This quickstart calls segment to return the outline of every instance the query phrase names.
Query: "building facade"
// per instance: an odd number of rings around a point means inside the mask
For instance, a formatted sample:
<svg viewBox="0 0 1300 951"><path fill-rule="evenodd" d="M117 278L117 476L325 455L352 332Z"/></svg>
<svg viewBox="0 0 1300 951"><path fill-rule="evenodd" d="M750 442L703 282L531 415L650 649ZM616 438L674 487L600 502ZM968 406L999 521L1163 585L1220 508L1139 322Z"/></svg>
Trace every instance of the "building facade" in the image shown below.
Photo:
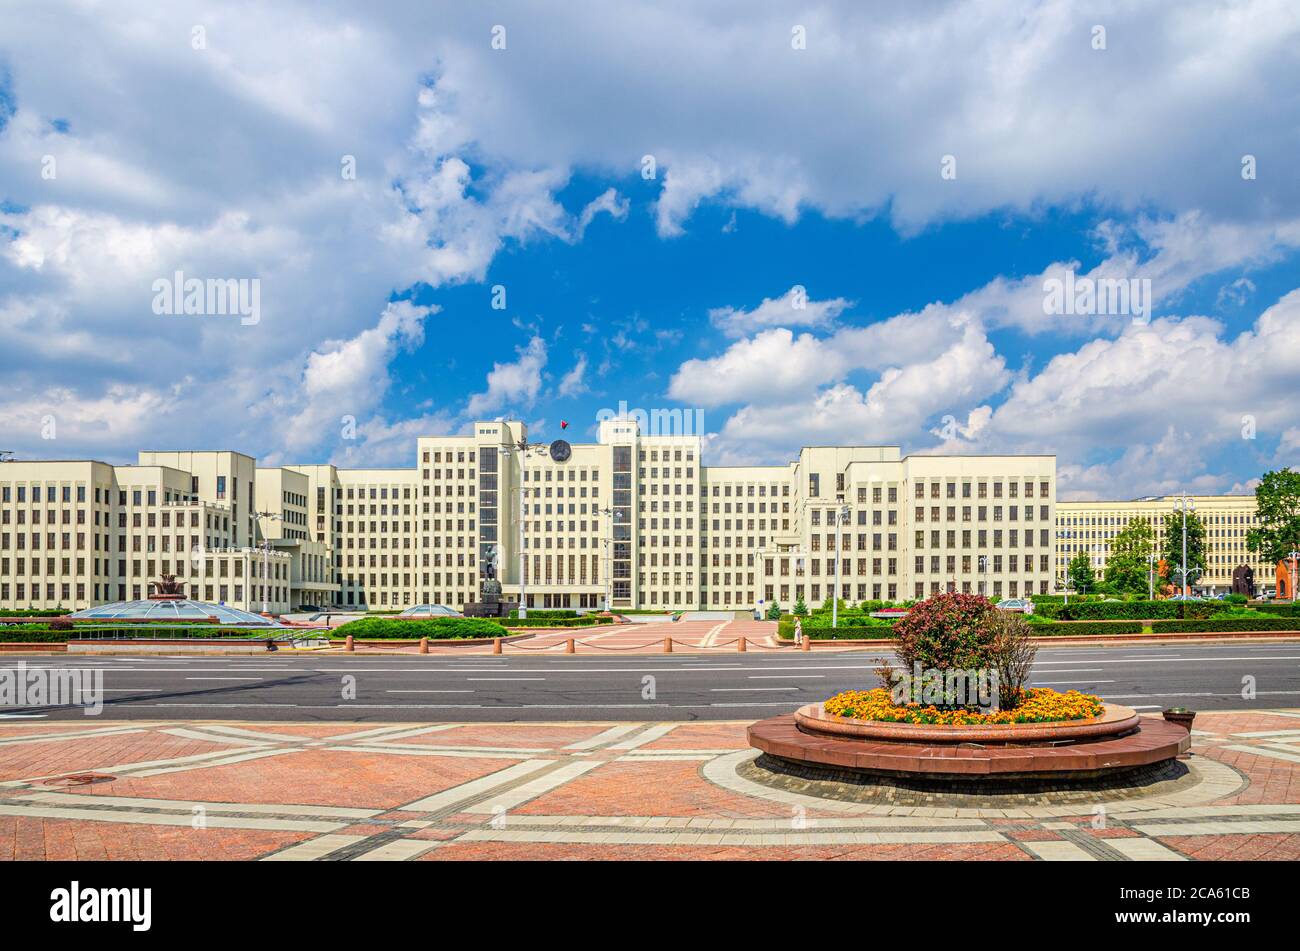
<svg viewBox="0 0 1300 951"><path fill-rule="evenodd" d="M189 583L191 596L276 613L306 605L387 611L432 602L459 608L479 599L485 564L492 561L507 597L544 607L663 608L745 610L770 604L819 603L836 592L847 601L918 598L949 590L1013 597L1052 591L1059 567L1054 456L905 456L895 447L806 447L786 466L705 467L699 435L644 435L634 419L601 420L595 444L530 445L522 422L477 422L466 435L419 437L414 468L346 469L327 464L262 467L241 452L142 452L133 467L90 461L13 461L0 464L0 607L71 608L148 595L148 583L166 571Z"/></svg>
<svg viewBox="0 0 1300 951"><path fill-rule="evenodd" d="M1165 544L1164 517L1175 511L1176 496L1163 496L1124 501L1059 502L1057 506L1058 547L1056 569L1057 578L1064 578L1068 562L1080 551L1087 551L1097 576L1102 578L1113 538L1134 520L1144 520L1153 527L1157 557ZM1272 587L1276 566L1264 562L1246 549L1246 532L1256 525L1256 503L1253 495L1198 496L1190 496L1194 511L1205 526L1206 570L1202 576L1191 578L1190 588L1202 593L1217 594L1231 591L1234 569L1243 565L1253 569L1257 589L1263 591ZM1179 575L1172 576L1174 584L1182 583Z"/></svg>

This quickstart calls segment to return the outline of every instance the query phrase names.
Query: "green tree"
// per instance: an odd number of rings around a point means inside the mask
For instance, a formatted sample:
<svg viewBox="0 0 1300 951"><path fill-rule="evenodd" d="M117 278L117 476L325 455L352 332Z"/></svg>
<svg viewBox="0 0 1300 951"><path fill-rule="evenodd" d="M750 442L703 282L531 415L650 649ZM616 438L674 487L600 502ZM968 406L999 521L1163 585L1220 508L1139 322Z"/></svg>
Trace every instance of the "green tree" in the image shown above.
<svg viewBox="0 0 1300 951"><path fill-rule="evenodd" d="M1143 517L1131 521L1115 536L1110 545L1110 553L1105 566L1105 579L1120 593L1146 593L1148 589L1148 575L1150 560L1155 548L1155 535L1150 523Z"/></svg>
<svg viewBox="0 0 1300 951"><path fill-rule="evenodd" d="M781 610L779 602L774 601L769 605L766 616L768 620L779 620L781 615Z"/></svg>
<svg viewBox="0 0 1300 951"><path fill-rule="evenodd" d="M808 610L805 602L802 596L799 596L796 601L792 613L797 616L807 616Z"/></svg>
<svg viewBox="0 0 1300 951"><path fill-rule="evenodd" d="M1246 535L1247 548L1271 565L1289 556L1291 552L1300 548L1300 473L1287 467L1277 471L1265 472L1255 490L1257 527L1251 528Z"/></svg>
<svg viewBox="0 0 1300 951"><path fill-rule="evenodd" d="M1073 556L1067 566L1067 583L1075 592L1084 593L1093 589L1096 583L1096 579L1087 549L1083 549Z"/></svg>
<svg viewBox="0 0 1300 951"><path fill-rule="evenodd" d="M1168 563L1168 580L1181 592L1184 582L1182 544L1183 513L1176 511L1164 515L1164 543L1159 556ZM1205 528L1198 515L1190 510L1186 515L1187 539L1187 584L1190 588L1206 571Z"/></svg>

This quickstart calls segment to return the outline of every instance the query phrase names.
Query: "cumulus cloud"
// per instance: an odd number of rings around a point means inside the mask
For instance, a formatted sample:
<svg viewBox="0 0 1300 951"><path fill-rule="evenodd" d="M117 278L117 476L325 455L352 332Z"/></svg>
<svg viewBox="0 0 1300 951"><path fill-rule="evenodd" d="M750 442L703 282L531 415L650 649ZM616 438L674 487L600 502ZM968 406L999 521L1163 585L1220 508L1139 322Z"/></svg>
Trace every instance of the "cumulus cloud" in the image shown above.
<svg viewBox="0 0 1300 951"><path fill-rule="evenodd" d="M765 298L758 306L748 311L728 306L710 309L708 315L713 324L729 336L740 337L768 327L823 327L829 324L852 304L842 297L819 301L809 300L806 289L796 285L778 299Z"/></svg>
<svg viewBox="0 0 1300 951"><path fill-rule="evenodd" d="M493 370L487 376L488 387L486 391L472 395L465 409L466 416L478 418L505 408L527 408L533 405L542 386L542 374L547 361L547 347L543 338L534 336L525 347L519 349L517 361L505 363L494 363Z"/></svg>
<svg viewBox="0 0 1300 951"><path fill-rule="evenodd" d="M586 354L581 354L573 368L562 377L557 389L558 395L562 397L573 397L588 391L588 387L585 381L585 376L588 364Z"/></svg>

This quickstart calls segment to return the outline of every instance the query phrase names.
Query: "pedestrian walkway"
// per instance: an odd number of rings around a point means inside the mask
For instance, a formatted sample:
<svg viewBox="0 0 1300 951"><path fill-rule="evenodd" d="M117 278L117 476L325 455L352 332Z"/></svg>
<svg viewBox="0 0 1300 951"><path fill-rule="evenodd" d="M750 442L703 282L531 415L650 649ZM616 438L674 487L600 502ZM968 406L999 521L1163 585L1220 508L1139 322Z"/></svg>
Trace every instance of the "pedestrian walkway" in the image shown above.
<svg viewBox="0 0 1300 951"><path fill-rule="evenodd" d="M1300 710L1200 714L1188 767L1195 782L1172 792L1089 803L949 808L939 796L924 806L825 799L753 781L744 722L451 723L399 724L242 723L237 721L0 722L0 860L178 859L351 860L578 859L899 859L1085 861L1300 859Z"/></svg>

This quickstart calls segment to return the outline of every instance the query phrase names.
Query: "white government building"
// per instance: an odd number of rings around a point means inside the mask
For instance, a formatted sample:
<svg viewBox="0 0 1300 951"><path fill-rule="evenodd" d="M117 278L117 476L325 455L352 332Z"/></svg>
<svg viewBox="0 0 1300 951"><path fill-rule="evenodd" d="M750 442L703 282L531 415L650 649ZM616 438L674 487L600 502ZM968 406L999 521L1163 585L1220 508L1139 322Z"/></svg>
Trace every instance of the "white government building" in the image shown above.
<svg viewBox="0 0 1300 951"><path fill-rule="evenodd" d="M136 465L116 466L96 461L11 461L0 463L0 608L76 608L148 596L149 581L174 573L193 598L278 614L305 605L386 611L433 602L457 608L480 599L482 568L495 549L505 597L517 599L523 578L529 607L602 607L608 595L614 608L752 609L760 602L819 604L835 590L835 554L841 551L839 593L846 600L919 598L948 589L1010 597L1053 592L1074 545L1085 544L1099 557L1127 505L1157 511L1155 503L1056 503L1056 460L1051 455L901 455L898 447L806 447L784 466L704 467L698 435L644 436L634 418L601 420L596 444L549 443L520 448L528 433L520 421L479 422L470 435L420 437L415 468L346 469L327 464L259 467L253 457L233 451L140 451ZM1204 501L1206 515L1222 502L1233 535L1212 522L1211 561L1230 582L1231 566L1246 558L1236 527L1253 515L1253 497Z"/></svg>

